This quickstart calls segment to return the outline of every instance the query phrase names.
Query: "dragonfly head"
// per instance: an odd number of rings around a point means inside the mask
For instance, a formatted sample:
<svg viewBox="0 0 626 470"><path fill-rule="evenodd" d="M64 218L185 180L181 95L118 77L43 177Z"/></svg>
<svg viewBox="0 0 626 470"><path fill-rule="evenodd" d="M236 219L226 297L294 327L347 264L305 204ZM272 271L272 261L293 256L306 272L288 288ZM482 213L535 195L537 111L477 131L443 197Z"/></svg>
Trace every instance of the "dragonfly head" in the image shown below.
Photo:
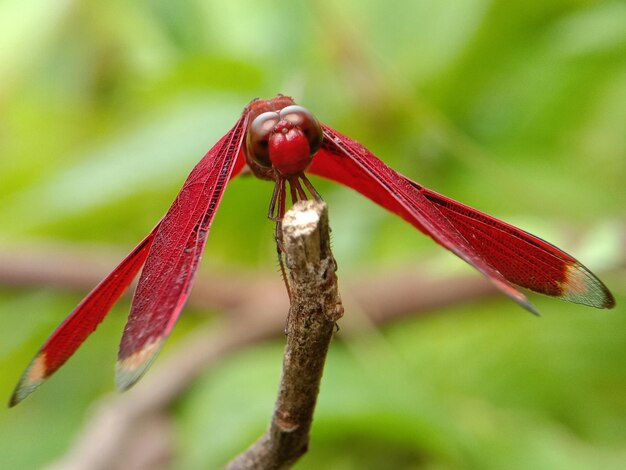
<svg viewBox="0 0 626 470"><path fill-rule="evenodd" d="M254 117L248 127L246 139L246 159L253 172L259 177L274 179L270 177L272 170L282 176L292 176L300 174L304 171L319 148L322 142L322 132L320 124L310 111L303 107L296 105L289 99L291 103L279 109L262 112ZM272 104L277 98L269 102L264 103ZM279 97L284 101L286 97Z"/></svg>

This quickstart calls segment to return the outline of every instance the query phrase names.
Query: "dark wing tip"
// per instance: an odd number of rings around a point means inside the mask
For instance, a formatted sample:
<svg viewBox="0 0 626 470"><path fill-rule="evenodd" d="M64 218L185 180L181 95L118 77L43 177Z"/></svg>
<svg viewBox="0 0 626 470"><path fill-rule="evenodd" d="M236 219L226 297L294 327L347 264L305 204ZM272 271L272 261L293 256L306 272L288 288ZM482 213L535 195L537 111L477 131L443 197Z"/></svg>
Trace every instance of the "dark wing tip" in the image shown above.
<svg viewBox="0 0 626 470"><path fill-rule="evenodd" d="M116 386L119 391L125 391L134 385L144 374L153 362L164 343L166 337L162 337L153 340L145 344L140 350L133 353L128 356L119 358L116 365Z"/></svg>
<svg viewBox="0 0 626 470"><path fill-rule="evenodd" d="M39 387L46 380L50 373L47 369L46 362L46 354L42 351L36 355L22 375L9 401L8 407L13 407L22 401Z"/></svg>
<svg viewBox="0 0 626 470"><path fill-rule="evenodd" d="M615 300L612 294L604 284L590 271L584 266L577 262L571 262L567 264L564 281L559 284L561 290L560 299L601 309L612 309L615 305Z"/></svg>

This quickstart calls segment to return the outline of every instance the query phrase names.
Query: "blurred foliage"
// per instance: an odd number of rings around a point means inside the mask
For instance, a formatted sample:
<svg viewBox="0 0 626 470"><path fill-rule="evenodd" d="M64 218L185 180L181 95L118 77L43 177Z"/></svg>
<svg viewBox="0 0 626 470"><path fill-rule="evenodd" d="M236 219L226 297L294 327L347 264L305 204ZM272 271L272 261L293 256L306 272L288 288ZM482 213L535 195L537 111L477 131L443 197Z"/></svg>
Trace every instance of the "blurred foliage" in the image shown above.
<svg viewBox="0 0 626 470"><path fill-rule="evenodd" d="M595 270L615 268L621 256L618 236L624 220L626 162L626 4L622 1L567 0L531 1L477 0L417 0L409 3L368 0L289 2L274 1L148 0L135 1L5 0L0 2L0 243L4 249L48 241L133 246L163 214L192 166L232 125L249 99L286 93L315 112L321 120L364 143L392 166L429 187L516 223L574 252ZM533 296L545 317L538 321L505 299L470 305L358 335L342 329L332 347L314 425L311 451L296 468L561 469L625 468L626 456L626 327L623 269L602 276L617 295L618 309L608 314ZM264 430L271 412L280 370L282 340L230 356L202 380L176 407L177 453L173 468L213 468L227 461ZM111 390L114 356L128 306L122 301L93 337L50 383L17 409L0 411L0 464L11 469L39 468L63 454L90 413L90 403ZM329 205L341 278L374 266L430 261L423 269L440 277L465 267L408 226L345 188L316 180ZM273 225L265 219L271 185L242 177L230 184L212 231L205 258L223 263L274 268ZM7 399L20 373L40 343L80 298L50 290L9 290L0 290L0 388ZM183 319L170 343L176 343L193 322Z"/></svg>

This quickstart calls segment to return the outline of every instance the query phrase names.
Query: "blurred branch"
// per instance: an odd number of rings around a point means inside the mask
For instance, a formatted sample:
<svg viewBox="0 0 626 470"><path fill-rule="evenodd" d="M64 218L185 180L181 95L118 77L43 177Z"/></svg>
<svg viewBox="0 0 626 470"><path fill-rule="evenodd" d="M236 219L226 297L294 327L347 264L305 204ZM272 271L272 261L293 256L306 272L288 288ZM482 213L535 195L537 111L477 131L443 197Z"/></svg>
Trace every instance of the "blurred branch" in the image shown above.
<svg viewBox="0 0 626 470"><path fill-rule="evenodd" d="M368 276L347 283L346 298L377 323L417 312L431 310L496 294L490 283L475 275L437 280L426 277L420 266L404 266L389 271L373 270ZM86 294L106 276L124 254L118 250L96 249L80 249L63 245L23 245L0 251L0 285L17 288L52 288ZM273 272L244 270L222 267L212 269L201 269L187 306L203 311L212 309L233 317L247 317L247 309L251 304L276 306L281 313L287 311L288 301L283 284ZM280 333L280 326L275 332Z"/></svg>
<svg viewBox="0 0 626 470"><path fill-rule="evenodd" d="M125 254L119 251L102 247L95 249L81 248L64 244L29 244L27 245L14 245L9 248L0 249L0 285L18 288L46 287L87 293L104 278ZM231 310L246 303L247 299L242 299L241 292L248 292L253 295L248 286L253 285L253 290L279 287L278 283L271 280L274 276L259 272L246 272L242 270L229 274L228 268L223 267L212 274L203 269L202 278L196 282L195 293L190 300L191 306L204 309ZM132 293L130 288L125 295Z"/></svg>
<svg viewBox="0 0 626 470"><path fill-rule="evenodd" d="M450 278L433 279L421 266L408 265L387 270L369 270L368 275L344 283L344 299L375 323L383 323L402 317L497 295L497 291L484 279L474 274ZM121 250L99 247L90 249L60 244L23 244L0 249L0 286L19 288L53 288L85 294L101 281L124 255ZM200 311L214 310L229 316L249 321L246 312L250 304L275 306L278 311L285 312L288 306L284 285L273 272L236 269L225 266L207 268L205 259L188 302L189 306ZM620 243L612 257L609 269L623 269L626 265L626 225L621 223L618 235ZM266 309L270 318L275 310ZM280 325L274 332L280 333Z"/></svg>
<svg viewBox="0 0 626 470"><path fill-rule="evenodd" d="M284 355L282 376L276 405L269 429L254 444L228 464L226 468L231 470L250 469L275 469L291 467L308 449L310 429L326 357L336 322L343 314L343 307L338 292L335 261L331 252L327 208L325 204L313 201L300 201L284 216L282 224L283 244L288 272L291 302L287 325L287 343Z"/></svg>

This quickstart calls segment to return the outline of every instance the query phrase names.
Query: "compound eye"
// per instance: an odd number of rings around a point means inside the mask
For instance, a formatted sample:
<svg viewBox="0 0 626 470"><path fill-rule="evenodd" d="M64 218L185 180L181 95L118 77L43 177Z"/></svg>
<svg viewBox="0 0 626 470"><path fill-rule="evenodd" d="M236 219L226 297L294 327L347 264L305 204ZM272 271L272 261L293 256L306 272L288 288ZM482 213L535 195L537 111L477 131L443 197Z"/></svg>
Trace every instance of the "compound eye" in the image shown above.
<svg viewBox="0 0 626 470"><path fill-rule="evenodd" d="M265 112L256 117L249 126L246 144L248 156L253 158L259 165L270 168L271 164L269 157L269 137L274 128L281 118L277 112Z"/></svg>
<svg viewBox="0 0 626 470"><path fill-rule="evenodd" d="M293 126L301 129L307 139L312 155L318 150L321 145L323 137L321 126L312 113L304 107L296 105L291 105L282 109L279 114L281 119L290 122Z"/></svg>

